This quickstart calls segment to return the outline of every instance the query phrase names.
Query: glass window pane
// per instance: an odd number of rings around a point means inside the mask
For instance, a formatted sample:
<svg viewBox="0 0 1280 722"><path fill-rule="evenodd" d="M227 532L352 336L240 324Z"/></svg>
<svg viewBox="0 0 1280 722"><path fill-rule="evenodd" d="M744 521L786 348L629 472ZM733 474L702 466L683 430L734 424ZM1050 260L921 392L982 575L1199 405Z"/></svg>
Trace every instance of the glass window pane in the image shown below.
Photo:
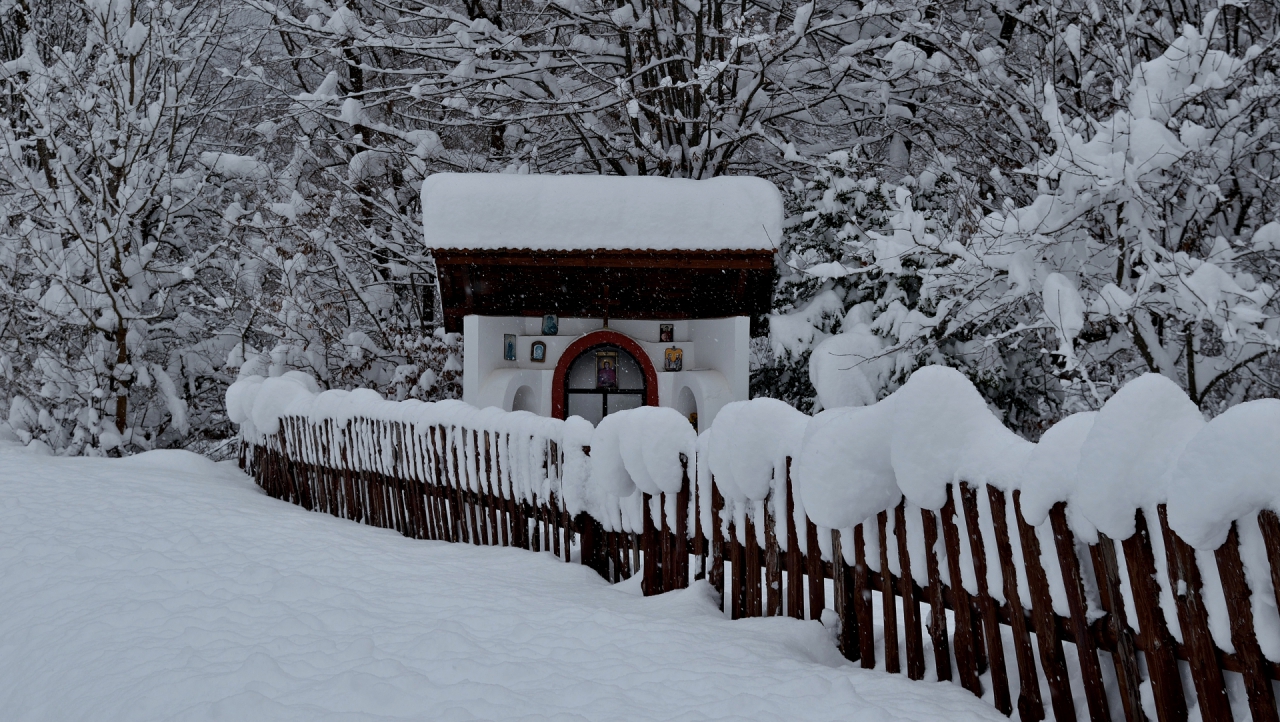
<svg viewBox="0 0 1280 722"><path fill-rule="evenodd" d="M609 394L607 405L608 413L613 413L624 410L637 408L643 405L644 397L642 394Z"/></svg>
<svg viewBox="0 0 1280 722"><path fill-rule="evenodd" d="M595 388L595 350L589 350L574 360L567 374L568 388L590 389Z"/></svg>
<svg viewBox="0 0 1280 722"><path fill-rule="evenodd" d="M569 393L568 397L567 414L571 416L576 415L584 418L593 424L597 424L603 416L603 396L598 394L577 394Z"/></svg>
<svg viewBox="0 0 1280 722"><path fill-rule="evenodd" d="M618 389L643 389L645 384L643 371L639 364L630 354L618 348Z"/></svg>

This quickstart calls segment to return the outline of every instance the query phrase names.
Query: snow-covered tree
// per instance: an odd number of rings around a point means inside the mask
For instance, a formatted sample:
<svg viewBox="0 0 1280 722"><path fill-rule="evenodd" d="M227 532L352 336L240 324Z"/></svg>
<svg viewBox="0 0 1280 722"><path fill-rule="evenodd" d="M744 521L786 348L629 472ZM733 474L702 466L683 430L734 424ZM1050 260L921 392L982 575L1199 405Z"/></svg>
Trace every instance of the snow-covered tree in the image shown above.
<svg viewBox="0 0 1280 722"><path fill-rule="evenodd" d="M0 241L0 407L21 439L39 438L64 453L136 450L177 444L206 448L228 433L221 395L237 372L277 374L288 368L306 368L332 387L371 386L394 396L457 396L458 341L435 328L429 278L386 256L361 254L375 228L350 218L349 193L311 183L308 174L326 172L284 131L277 140L256 54L273 52L265 16L241 3L201 0L160 4L141 0L67 0L51 4L1 3L0 69ZM414 289L412 314L394 303L400 285Z"/></svg>
<svg viewBox="0 0 1280 722"><path fill-rule="evenodd" d="M917 176L883 184L839 156L828 160L802 194L805 211L793 237L791 286L803 290L789 311L773 318L775 355L794 365L800 353L813 349L808 368L830 385L830 403L862 403L860 388L882 397L922 362L939 362L963 368L1018 427L1031 436L1065 411L1097 406L1127 379L1151 369L1177 380L1206 411L1276 391L1280 321L1277 232L1275 46L1227 43L1230 24L1215 10L1199 26L1185 25L1160 54L1115 77L1106 115L1091 115L1077 103L1068 111L1052 83L1042 89L1041 123L1036 155L1013 175L993 166L988 180L1009 192L994 210L982 208L983 183L945 156ZM936 201L942 183L949 204Z"/></svg>
<svg viewBox="0 0 1280 722"><path fill-rule="evenodd" d="M196 160L195 144L224 87L210 72L229 18L224 10L214 3L160 4L129 0L83 1L62 4L77 32L60 36L44 34L25 4L8 8L8 17L24 28L19 55L3 63L0 86L9 113L0 122L0 254L5 271L0 290L3 306L0 359L10 403L9 423L18 434L40 436L56 448L148 448L188 434L194 413L206 413L218 400L218 370L234 336L218 332L219 303L230 281L215 264L223 245L204 223L205 171Z"/></svg>
<svg viewBox="0 0 1280 722"><path fill-rule="evenodd" d="M1068 410L1095 406L1133 374L1153 369L1176 379L1207 412L1276 390L1277 189L1276 6L1104 0L1010 3L666 0L436 0L179 0L0 0L0 407L14 429L66 451L214 442L228 432L220 395L234 375L304 369L331 387L369 386L396 398L457 396L461 344L440 329L433 259L419 241L422 178L438 171L649 174L697 178L750 173L777 181L793 214L779 243L781 276L767 337L753 340L753 394L782 397L804 409L882 398L920 363L944 363L962 369L1014 426L1031 437Z"/></svg>
<svg viewBox="0 0 1280 722"><path fill-rule="evenodd" d="M921 17L925 6L913 0L857 7L832 1L787 7L708 1L501 3L391 3L254 2L275 17L290 71L274 76L275 86L317 117L297 120L313 141L345 142L332 152L347 163L351 180L401 170L409 182L429 168L492 169L528 167L529 171L672 175L699 178L734 172L755 172L816 143L838 149L854 134L865 144L891 141L899 107L882 93L882 82L897 75L902 58L875 54L907 35L902 27Z"/></svg>
<svg viewBox="0 0 1280 722"><path fill-rule="evenodd" d="M227 263L238 280L230 305L236 308L245 332L227 357L228 368L247 374L277 375L288 369L304 369L331 387L369 386L397 398L450 398L460 395L460 344L456 334L445 334L436 322L434 284L425 250L398 232L385 239L349 210L350 194L323 188L325 169L300 146L282 168L250 156L205 152L201 157L223 185L220 226L235 254ZM272 122L264 121L255 132L260 135L271 135ZM403 252L393 256L385 252L387 241Z"/></svg>
<svg viewBox="0 0 1280 722"><path fill-rule="evenodd" d="M803 156L848 146L852 138L887 160L905 164L903 100L920 89L919 79L906 73L917 61L905 39L926 10L917 0L875 4L862 9L832 1L782 7L718 2L563 2L550 4L266 2L254 0L280 36L242 76L259 81L275 98L261 138L290 159L287 183L304 203L300 207L285 190L262 200L263 207L310 208L288 218L307 238L307 266L327 269L325 298L344 296L344 302L317 304L300 297L292 308L324 308L331 318L308 321L310 334L325 334L332 363L336 341L365 351L365 359L401 356L393 339L421 337L397 328L434 302L434 267L419 243L418 187L427 174L439 171L567 172L708 177L729 173L751 173L785 179L784 171L808 172ZM364 380L387 376L366 370Z"/></svg>

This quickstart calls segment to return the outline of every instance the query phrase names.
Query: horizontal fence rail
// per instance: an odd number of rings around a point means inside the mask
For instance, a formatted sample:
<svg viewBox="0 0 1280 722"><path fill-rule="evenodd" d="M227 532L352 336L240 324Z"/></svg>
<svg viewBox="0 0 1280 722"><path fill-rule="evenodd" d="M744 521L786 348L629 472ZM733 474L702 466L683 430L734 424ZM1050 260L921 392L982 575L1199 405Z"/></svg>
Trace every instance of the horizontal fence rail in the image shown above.
<svg viewBox="0 0 1280 722"><path fill-rule="evenodd" d="M364 418L338 422L285 415L277 432L243 443L240 463L269 495L315 511L398 531L408 537L545 551L591 568L613 583L640 573L646 596L686 587L704 577L720 593L731 618L778 616L818 620L829 606L839 623L838 644L846 659L914 679L951 680L1023 720L1091 718L1183 722L1194 709L1203 720L1232 720L1233 714L1278 722L1273 680L1280 680L1280 666L1266 659L1258 641L1239 525L1260 536L1280 607L1280 517L1267 510L1233 524L1227 540L1215 553L1197 552L1171 530L1162 504L1151 519L1138 510L1136 533L1118 543L1102 534L1091 545L1073 535L1065 502L1053 506L1045 523L1033 527L1024 517L1019 491L963 482L948 487L945 505L937 511L900 504L849 530L822 530L803 513L793 488L790 457L768 499L730 507L710 473L695 473L701 460L680 455L684 481L679 492L650 495L637 491L642 523L636 528L570 511L562 495L566 455L562 443L525 434ZM1220 581L1229 625L1230 650L1214 639L1205 589L1208 574ZM1227 683L1242 691L1233 711ZM1177 593L1161 598L1161 577Z"/></svg>

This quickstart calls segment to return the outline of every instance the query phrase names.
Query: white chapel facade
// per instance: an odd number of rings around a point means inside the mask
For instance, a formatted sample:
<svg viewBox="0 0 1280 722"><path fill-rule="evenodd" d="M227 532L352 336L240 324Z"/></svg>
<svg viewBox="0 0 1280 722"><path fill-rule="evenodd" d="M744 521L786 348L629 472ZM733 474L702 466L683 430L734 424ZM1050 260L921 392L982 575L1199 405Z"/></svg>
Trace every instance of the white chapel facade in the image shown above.
<svg viewBox="0 0 1280 722"><path fill-rule="evenodd" d="M423 183L424 234L436 260L446 330L463 332L463 400L475 406L527 411L551 417L581 416L596 424L606 414L642 405L673 407L704 429L726 403L748 398L750 326L768 311L775 275L774 258L782 224L782 200L772 183L753 177L729 177L700 181L664 178L568 175L435 174Z"/></svg>

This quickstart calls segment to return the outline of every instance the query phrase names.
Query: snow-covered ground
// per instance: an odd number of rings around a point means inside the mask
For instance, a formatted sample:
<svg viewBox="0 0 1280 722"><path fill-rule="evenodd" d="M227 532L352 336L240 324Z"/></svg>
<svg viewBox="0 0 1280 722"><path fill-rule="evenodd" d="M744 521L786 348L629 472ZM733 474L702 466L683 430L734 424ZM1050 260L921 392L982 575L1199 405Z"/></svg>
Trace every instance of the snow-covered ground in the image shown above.
<svg viewBox="0 0 1280 722"><path fill-rule="evenodd" d="M783 619L729 620L716 610L707 585L646 600L632 583L613 587L582 566L523 551L408 540L393 533L309 512L265 496L231 464L217 464L184 452L153 452L125 460L51 458L0 441L0 707L6 720L172 720L495 719L971 720L1003 719L993 708L957 687L864 670L842 660L820 624Z"/></svg>

